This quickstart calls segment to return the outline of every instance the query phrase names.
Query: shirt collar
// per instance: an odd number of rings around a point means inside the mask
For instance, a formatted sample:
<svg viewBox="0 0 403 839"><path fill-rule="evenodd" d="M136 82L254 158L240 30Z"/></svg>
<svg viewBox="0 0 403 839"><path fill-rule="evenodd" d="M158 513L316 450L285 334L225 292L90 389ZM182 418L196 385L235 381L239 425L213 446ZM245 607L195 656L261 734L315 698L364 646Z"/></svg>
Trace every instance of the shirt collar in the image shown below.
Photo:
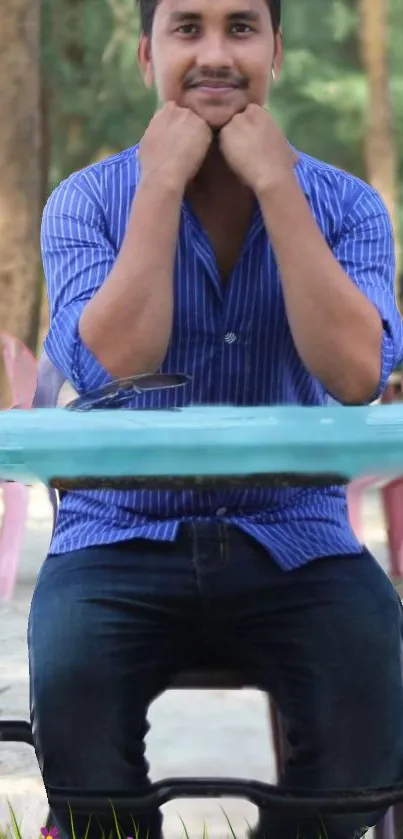
<svg viewBox="0 0 403 839"><path fill-rule="evenodd" d="M296 149L292 147L294 152L298 155L298 160L294 166L294 172L301 190L302 190L307 198L309 198L311 193L311 181L309 168L304 155Z"/></svg>
<svg viewBox="0 0 403 839"><path fill-rule="evenodd" d="M139 145L137 145L134 150L134 186L137 187L139 183L141 174L141 166L138 154L139 150Z"/></svg>

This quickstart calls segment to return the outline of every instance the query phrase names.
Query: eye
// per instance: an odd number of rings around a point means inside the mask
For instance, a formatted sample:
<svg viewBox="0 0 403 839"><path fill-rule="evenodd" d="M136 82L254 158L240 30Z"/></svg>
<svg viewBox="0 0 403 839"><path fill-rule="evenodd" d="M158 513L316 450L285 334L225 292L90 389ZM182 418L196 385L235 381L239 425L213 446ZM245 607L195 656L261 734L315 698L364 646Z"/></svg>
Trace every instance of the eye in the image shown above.
<svg viewBox="0 0 403 839"><path fill-rule="evenodd" d="M175 31L182 35L189 36L197 34L199 30L198 26L194 23L191 23L187 24L183 24L176 29Z"/></svg>
<svg viewBox="0 0 403 839"><path fill-rule="evenodd" d="M238 22L231 25L231 34L240 35L248 35L254 31L250 24Z"/></svg>

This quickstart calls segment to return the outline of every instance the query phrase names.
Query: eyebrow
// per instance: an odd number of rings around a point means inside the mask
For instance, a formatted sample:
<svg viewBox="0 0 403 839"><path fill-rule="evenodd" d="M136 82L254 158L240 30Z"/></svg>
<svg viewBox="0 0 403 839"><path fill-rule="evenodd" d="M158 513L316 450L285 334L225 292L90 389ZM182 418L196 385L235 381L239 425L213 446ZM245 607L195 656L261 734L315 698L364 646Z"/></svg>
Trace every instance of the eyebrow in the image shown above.
<svg viewBox="0 0 403 839"><path fill-rule="evenodd" d="M240 20L255 23L259 22L261 16L257 12L249 10L240 11L231 13L227 16L227 20L232 21ZM192 21L196 22L201 21L202 17L201 13L181 11L175 11L171 13L170 18L172 22Z"/></svg>

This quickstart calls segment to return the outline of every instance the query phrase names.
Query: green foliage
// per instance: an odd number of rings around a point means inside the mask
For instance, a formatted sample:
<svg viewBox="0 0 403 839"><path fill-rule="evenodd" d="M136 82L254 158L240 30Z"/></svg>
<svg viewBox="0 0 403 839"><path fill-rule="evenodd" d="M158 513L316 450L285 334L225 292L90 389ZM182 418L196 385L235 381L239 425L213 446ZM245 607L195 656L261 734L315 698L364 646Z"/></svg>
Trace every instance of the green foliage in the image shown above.
<svg viewBox="0 0 403 839"><path fill-rule="evenodd" d="M305 4L285 3L284 23L285 41L285 61L284 72L275 97L275 108L279 119L292 142L303 150L360 176L364 175L362 156L363 131L366 102L366 84L360 65L357 40L357 20L354 4L345 0L310 0Z"/></svg>
<svg viewBox="0 0 403 839"><path fill-rule="evenodd" d="M42 52L44 84L52 149L50 178L51 186L72 171L137 142L152 114L154 107L154 95L145 89L137 68L137 51L138 27L133 0L88 0L84 3L73 0L43 0Z"/></svg>

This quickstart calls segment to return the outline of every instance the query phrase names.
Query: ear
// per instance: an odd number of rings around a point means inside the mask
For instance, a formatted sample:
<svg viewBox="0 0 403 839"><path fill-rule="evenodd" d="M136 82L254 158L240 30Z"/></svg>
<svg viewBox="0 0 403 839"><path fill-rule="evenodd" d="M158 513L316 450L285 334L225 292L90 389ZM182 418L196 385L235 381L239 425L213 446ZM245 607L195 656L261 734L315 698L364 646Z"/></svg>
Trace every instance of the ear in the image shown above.
<svg viewBox="0 0 403 839"><path fill-rule="evenodd" d="M138 48L138 61L145 85L149 89L153 87L154 83L154 77L151 54L151 40L147 35L142 34L139 41Z"/></svg>
<svg viewBox="0 0 403 839"><path fill-rule="evenodd" d="M283 63L283 36L281 31L279 30L275 37L275 44L273 65L273 69L275 73L276 79L280 74Z"/></svg>

